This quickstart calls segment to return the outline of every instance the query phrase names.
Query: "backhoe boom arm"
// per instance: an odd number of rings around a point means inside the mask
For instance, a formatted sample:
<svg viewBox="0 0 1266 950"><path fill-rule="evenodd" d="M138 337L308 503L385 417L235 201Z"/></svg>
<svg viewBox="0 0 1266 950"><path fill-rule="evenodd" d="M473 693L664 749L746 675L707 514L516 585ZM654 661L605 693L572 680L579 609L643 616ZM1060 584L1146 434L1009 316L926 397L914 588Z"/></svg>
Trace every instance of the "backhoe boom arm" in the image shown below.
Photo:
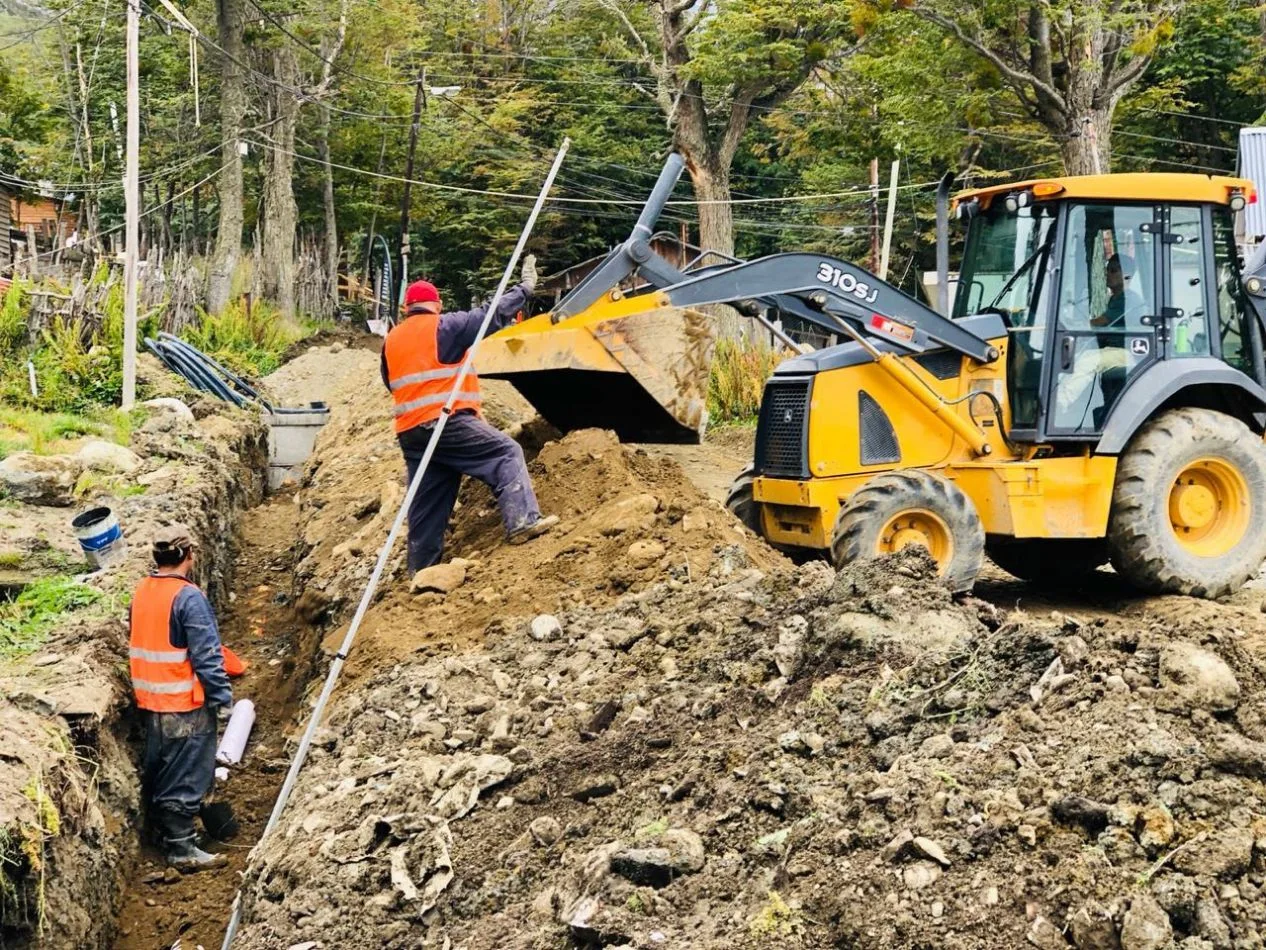
<svg viewBox="0 0 1266 950"><path fill-rule="evenodd" d="M987 341L864 270L841 260L810 253L784 253L761 258L680 282L661 291L673 306L694 307L714 303L732 303L752 298L789 296L803 301L805 310L812 312L809 302L837 319L844 319L864 332L916 351L928 348L928 340L984 363L997 359L998 351ZM817 312L806 318L831 330L838 330Z"/></svg>

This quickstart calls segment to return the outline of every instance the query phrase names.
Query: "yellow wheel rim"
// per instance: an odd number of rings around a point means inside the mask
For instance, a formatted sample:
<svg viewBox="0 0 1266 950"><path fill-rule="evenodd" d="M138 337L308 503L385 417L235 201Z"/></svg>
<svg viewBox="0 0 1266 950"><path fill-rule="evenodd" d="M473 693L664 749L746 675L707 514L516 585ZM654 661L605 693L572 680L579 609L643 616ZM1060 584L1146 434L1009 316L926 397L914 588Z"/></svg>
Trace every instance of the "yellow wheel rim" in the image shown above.
<svg viewBox="0 0 1266 950"><path fill-rule="evenodd" d="M876 541L876 554L881 555L895 553L912 544L918 544L926 548L937 563L939 573L943 574L952 559L954 547L951 532L946 522L937 514L927 509L910 509L893 516L882 527Z"/></svg>
<svg viewBox="0 0 1266 950"><path fill-rule="evenodd" d="M1226 460L1217 458L1203 458L1191 462L1180 471L1169 492L1168 507L1171 526L1179 543L1192 554L1203 557L1220 557L1232 551L1240 542L1248 529L1251 511L1247 483L1237 468Z"/></svg>

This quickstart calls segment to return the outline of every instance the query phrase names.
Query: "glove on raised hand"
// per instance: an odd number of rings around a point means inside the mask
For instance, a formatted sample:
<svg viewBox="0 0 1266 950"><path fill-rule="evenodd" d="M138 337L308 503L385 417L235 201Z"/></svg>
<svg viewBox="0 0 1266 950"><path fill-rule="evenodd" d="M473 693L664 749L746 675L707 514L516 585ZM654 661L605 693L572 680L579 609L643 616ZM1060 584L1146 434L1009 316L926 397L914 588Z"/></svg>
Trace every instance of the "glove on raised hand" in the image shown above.
<svg viewBox="0 0 1266 950"><path fill-rule="evenodd" d="M530 293L534 291L537 283L538 277L535 255L529 254L524 259L521 274L521 282L527 289Z"/></svg>

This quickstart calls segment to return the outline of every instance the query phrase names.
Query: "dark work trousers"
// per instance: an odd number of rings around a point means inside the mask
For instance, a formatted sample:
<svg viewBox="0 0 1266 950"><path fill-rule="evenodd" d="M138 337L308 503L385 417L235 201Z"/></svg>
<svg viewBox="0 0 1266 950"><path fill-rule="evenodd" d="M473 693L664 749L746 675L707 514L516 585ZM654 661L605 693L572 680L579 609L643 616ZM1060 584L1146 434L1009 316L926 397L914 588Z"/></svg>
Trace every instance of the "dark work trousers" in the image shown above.
<svg viewBox="0 0 1266 950"><path fill-rule="evenodd" d="M145 711L146 743L143 764L143 782L146 799L154 819L163 823L167 814L188 818L198 815L205 796L211 789L214 779L217 727L215 708L205 705L192 711L167 713Z"/></svg>
<svg viewBox="0 0 1266 950"><path fill-rule="evenodd" d="M533 524L541 517L521 447L512 439L471 412L463 411L453 414L446 425L408 513L408 565L411 572L439 563L443 552L444 536L457 496L462 476L467 475L479 479L491 488L497 501L508 534ZM431 435L433 426L425 425L408 430L398 435L411 483Z"/></svg>

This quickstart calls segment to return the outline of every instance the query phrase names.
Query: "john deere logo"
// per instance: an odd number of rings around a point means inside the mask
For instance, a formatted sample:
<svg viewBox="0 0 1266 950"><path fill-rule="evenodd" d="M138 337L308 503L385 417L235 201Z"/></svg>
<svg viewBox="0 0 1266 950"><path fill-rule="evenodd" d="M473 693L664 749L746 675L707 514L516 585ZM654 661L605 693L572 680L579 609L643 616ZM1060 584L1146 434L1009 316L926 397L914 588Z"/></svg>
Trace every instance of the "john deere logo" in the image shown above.
<svg viewBox="0 0 1266 950"><path fill-rule="evenodd" d="M784 409L783 419L784 423L789 424L793 421L793 412L789 409Z"/></svg>

